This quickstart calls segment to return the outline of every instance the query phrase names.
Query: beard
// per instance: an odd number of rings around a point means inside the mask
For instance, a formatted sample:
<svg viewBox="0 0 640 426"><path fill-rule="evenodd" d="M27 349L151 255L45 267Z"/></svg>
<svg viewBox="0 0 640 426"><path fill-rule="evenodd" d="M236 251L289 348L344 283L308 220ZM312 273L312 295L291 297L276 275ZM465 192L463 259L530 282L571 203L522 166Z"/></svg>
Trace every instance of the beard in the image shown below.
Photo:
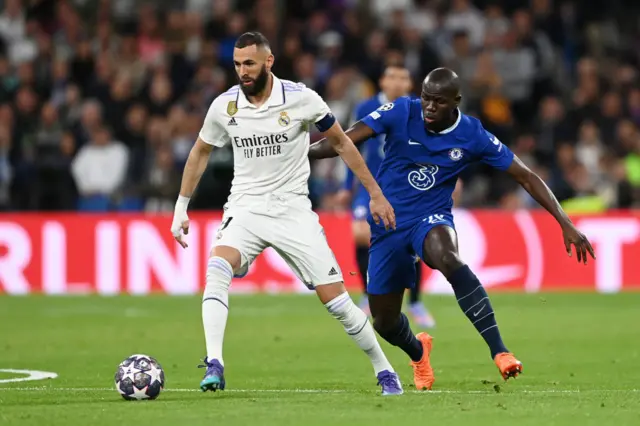
<svg viewBox="0 0 640 426"><path fill-rule="evenodd" d="M254 79L249 79L254 83L247 87L243 84L243 80L238 75L239 84L241 89L246 96L254 96L262 92L266 86L268 79L269 74L266 68L266 65L263 65L258 76Z"/></svg>

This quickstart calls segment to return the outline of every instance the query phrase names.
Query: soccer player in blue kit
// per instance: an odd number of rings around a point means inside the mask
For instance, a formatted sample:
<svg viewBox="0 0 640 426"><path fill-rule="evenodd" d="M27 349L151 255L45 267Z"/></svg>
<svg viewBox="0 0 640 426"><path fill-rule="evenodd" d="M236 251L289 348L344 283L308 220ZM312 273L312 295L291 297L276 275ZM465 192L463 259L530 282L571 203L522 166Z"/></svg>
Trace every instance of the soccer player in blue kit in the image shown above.
<svg viewBox="0 0 640 426"><path fill-rule="evenodd" d="M347 168L344 188L338 193L338 197L345 205L350 199L353 214L352 227L356 248L355 255L361 279L364 286L364 295L359 306L364 312L369 312L368 299L366 294L367 286L367 274L369 259L369 248L371 236L367 218L369 214L369 204L370 198L368 193L355 177L353 172ZM381 88L381 92L370 98L363 101L356 107L354 121L362 119L383 105L408 94L411 88L411 78L409 70L400 64L390 64L385 69L379 83ZM418 327L425 328L431 328L435 326L435 319L420 300L421 275L422 267L420 261L416 257L416 265L415 285L411 286L409 297L409 312ZM375 174L384 158L384 134L379 134L362 143L360 149L369 169Z"/></svg>
<svg viewBox="0 0 640 426"><path fill-rule="evenodd" d="M381 224L369 219L372 235L370 254L368 293L375 330L389 343L399 347L411 358L416 389L431 389L435 379L429 358L433 339L426 333L413 334L401 309L404 287L414 282L413 256L417 255L430 267L441 272L451 284L459 306L488 345L491 356L505 380L522 372L522 364L507 348L503 342L488 295L475 275L459 256L457 238L452 213L452 196L458 176L468 165L479 161L504 171L517 181L536 201L554 216L561 228L567 253L571 256L574 245L578 262L587 263L587 254L596 259L593 249L586 236L575 227L545 183L493 135L484 129L479 120L463 114L458 108L461 99L459 79L455 72L446 68L438 68L429 73L422 84L421 99L415 100L403 97L382 106L354 125L346 133L356 144L382 133L386 134L385 156L376 178L395 211L397 227L388 230ZM324 139L311 146L310 158L327 158L337 156L328 140Z"/></svg>

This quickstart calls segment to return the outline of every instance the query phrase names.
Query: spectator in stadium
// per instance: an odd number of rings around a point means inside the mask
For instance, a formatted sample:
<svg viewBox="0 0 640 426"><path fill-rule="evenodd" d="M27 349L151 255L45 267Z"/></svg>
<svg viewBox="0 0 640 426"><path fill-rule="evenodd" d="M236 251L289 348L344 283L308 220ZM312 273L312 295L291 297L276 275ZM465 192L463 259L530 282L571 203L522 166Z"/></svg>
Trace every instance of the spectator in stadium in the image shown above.
<svg viewBox="0 0 640 426"><path fill-rule="evenodd" d="M445 26L450 32L461 31L466 31L469 35L471 45L475 48L479 48L484 44L486 25L485 19L480 11L472 4L470 0L453 0L451 9L447 15L445 21Z"/></svg>
<svg viewBox="0 0 640 426"><path fill-rule="evenodd" d="M89 99L82 104L80 118L74 125L74 129L73 129L76 140L80 146L88 142L95 130L103 124L102 111L102 106L100 102L95 99Z"/></svg>
<svg viewBox="0 0 640 426"><path fill-rule="evenodd" d="M80 149L72 164L72 172L80 195L79 208L85 211L106 211L112 208L119 190L124 186L129 160L129 152L125 145L118 141L113 140L109 129L103 126L93 129L91 141Z"/></svg>
<svg viewBox="0 0 640 426"><path fill-rule="evenodd" d="M443 64L459 72L466 95L462 106L466 112L480 116L489 128L512 148L535 138L530 157L548 173L549 183L566 199L590 191L577 191L577 177L586 172L593 184L588 190L603 193L606 206L625 206L639 203L636 159L640 106L639 54L630 47L640 34L624 17L633 16L633 2L625 2L624 15L611 8L611 20L606 13L594 13L585 3L549 1L481 1L377 0L368 7L353 1L311 2L285 1L282 10L271 0L138 2L131 0L101 2L68 0L31 2L4 0L0 17L0 124L11 134L3 185L8 183L6 170L11 170L9 207L38 209L45 200L38 195L37 140L58 140L59 169L89 142L98 128L106 125L129 150L129 171L121 186L134 189L144 181L147 161L168 146L177 172L184 163L184 154L198 132L194 124L204 116L211 100L234 82L231 54L236 35L250 28L278 34L273 49L277 52L276 71L284 78L300 81L328 98L343 121L348 119L350 106L374 92L382 69L390 61L401 61L418 77ZM517 205L509 190L500 186L500 178L481 168L467 171L460 207ZM343 168L313 164L312 199L317 208L333 209L332 196ZM228 188L230 152L219 152L221 160L205 174L202 184L223 192ZM194 207L213 205L195 196ZM591 145L594 132L599 134L599 149ZM44 118L54 115L58 116L54 127ZM69 194L76 192L73 183L69 183Z"/></svg>

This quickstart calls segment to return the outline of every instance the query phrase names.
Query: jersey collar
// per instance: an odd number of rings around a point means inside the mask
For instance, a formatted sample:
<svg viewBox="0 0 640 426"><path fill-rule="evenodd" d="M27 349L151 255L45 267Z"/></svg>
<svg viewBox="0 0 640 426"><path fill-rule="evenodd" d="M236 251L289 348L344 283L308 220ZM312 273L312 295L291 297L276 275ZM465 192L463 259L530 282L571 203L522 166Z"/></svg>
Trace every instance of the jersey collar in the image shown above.
<svg viewBox="0 0 640 426"><path fill-rule="evenodd" d="M273 73L271 74L273 83L270 96L268 100L259 108L268 107L274 107L281 106L285 104L285 94L284 87L280 79L278 79ZM244 94L241 88L239 87L236 104L239 109L246 108L252 108L256 109L257 107L250 102L249 101Z"/></svg>
<svg viewBox="0 0 640 426"><path fill-rule="evenodd" d="M457 108L458 116L454 124L448 128L443 130L439 132L433 132L429 130L429 132L437 134L447 134L455 130L458 126L461 120L462 114L459 108ZM422 121L423 120L424 122L424 112L423 112L422 108L420 108Z"/></svg>

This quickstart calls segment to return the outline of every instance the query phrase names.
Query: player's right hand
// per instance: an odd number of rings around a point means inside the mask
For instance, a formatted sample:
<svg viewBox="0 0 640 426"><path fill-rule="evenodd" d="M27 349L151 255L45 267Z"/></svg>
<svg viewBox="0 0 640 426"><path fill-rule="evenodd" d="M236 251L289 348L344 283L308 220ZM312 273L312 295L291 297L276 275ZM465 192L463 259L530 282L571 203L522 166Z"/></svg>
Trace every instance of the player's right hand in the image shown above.
<svg viewBox="0 0 640 426"><path fill-rule="evenodd" d="M389 228L396 229L395 213L393 208L384 195L380 194L379 196L371 197L370 206L370 211L372 215L374 222L379 225L381 221L384 223L386 229L388 230Z"/></svg>
<svg viewBox="0 0 640 426"><path fill-rule="evenodd" d="M173 219L171 227L171 231L174 238L183 248L187 248L188 244L183 240L183 235L187 235L189 230L189 219L187 213L186 206L176 203Z"/></svg>

